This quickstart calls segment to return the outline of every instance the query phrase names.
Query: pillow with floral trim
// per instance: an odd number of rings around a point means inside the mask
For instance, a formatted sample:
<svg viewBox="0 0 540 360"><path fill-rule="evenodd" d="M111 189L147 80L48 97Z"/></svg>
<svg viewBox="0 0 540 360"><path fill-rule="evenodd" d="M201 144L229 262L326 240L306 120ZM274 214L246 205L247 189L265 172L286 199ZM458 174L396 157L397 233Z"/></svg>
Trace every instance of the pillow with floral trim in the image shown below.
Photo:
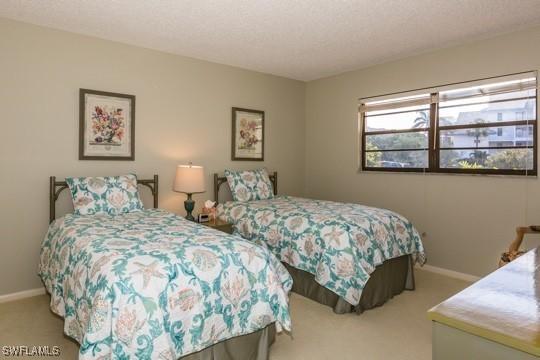
<svg viewBox="0 0 540 360"><path fill-rule="evenodd" d="M74 208L74 214L79 215L107 214L112 215L144 210L144 208L139 196L137 186L137 179L135 175L131 174L127 175L106 177L73 177L65 178L71 192Z"/></svg>
<svg viewBox="0 0 540 360"><path fill-rule="evenodd" d="M225 173L234 201L246 201L270 199L274 197L272 181L271 183L267 170L264 167L263 169L242 171L237 171L225 170Z"/></svg>

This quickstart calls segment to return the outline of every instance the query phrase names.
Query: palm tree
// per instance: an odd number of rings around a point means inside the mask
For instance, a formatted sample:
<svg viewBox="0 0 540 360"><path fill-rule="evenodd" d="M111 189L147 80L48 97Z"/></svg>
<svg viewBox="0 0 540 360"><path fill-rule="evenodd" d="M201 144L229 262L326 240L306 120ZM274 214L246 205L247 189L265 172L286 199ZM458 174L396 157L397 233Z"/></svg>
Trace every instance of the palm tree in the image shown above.
<svg viewBox="0 0 540 360"><path fill-rule="evenodd" d="M475 138L474 139L475 146L478 150L481 140L479 139L482 137L487 137L490 133L489 129L480 127L479 128L475 128L467 130L467 135ZM470 159L475 163L480 165L484 165L487 159L488 155L489 154L485 151L476 150L470 154ZM473 122L476 124L481 124L485 122L483 119L477 119Z"/></svg>
<svg viewBox="0 0 540 360"><path fill-rule="evenodd" d="M424 111L420 112L418 112L419 115L415 118L413 128L425 128L429 127L430 120L429 117L428 113Z"/></svg>
<svg viewBox="0 0 540 360"><path fill-rule="evenodd" d="M475 138L474 143L475 143L475 147L478 148L481 141L480 138L483 137L487 137L490 133L490 131L486 128L475 128L473 129L467 130L467 135ZM485 122L483 119L476 119L474 123L477 124L481 124Z"/></svg>

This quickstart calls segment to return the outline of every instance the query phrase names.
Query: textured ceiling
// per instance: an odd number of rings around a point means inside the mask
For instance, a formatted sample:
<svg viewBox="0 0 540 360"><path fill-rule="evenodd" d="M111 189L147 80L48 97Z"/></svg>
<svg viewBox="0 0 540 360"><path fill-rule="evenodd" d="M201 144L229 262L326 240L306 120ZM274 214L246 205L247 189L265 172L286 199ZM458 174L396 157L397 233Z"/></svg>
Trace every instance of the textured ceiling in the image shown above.
<svg viewBox="0 0 540 360"><path fill-rule="evenodd" d="M540 24L540 0L289 0L8 0L0 0L0 16L36 24L192 57L301 80L311 80L407 56L437 48L448 46Z"/></svg>

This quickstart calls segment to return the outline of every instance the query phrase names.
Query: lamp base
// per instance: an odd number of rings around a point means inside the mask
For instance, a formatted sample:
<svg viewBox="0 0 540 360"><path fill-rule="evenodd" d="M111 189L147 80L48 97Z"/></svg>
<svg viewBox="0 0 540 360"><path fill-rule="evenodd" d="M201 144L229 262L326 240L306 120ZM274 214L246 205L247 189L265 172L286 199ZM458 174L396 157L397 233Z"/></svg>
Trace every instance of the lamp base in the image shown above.
<svg viewBox="0 0 540 360"><path fill-rule="evenodd" d="M195 221L195 219L192 214L192 212L194 209L195 201L192 200L192 194L187 194L188 198L184 202L184 206L187 213L186 218L185 216L186 219L191 221Z"/></svg>

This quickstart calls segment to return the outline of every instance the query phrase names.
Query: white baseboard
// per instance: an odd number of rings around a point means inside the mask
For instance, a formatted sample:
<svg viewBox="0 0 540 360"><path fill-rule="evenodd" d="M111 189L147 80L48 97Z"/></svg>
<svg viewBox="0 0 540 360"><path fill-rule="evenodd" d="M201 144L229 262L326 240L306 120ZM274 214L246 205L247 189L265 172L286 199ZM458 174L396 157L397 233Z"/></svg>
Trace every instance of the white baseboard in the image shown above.
<svg viewBox="0 0 540 360"><path fill-rule="evenodd" d="M14 293L2 295L0 295L0 303L4 303L8 302L22 299L36 296L45 294L45 288L41 287L41 288L32 289Z"/></svg>
<svg viewBox="0 0 540 360"><path fill-rule="evenodd" d="M451 270L430 265L426 265L422 266L416 264L416 268L443 275L453 278L467 281L471 282L475 282L481 279L481 277L476 276Z"/></svg>

